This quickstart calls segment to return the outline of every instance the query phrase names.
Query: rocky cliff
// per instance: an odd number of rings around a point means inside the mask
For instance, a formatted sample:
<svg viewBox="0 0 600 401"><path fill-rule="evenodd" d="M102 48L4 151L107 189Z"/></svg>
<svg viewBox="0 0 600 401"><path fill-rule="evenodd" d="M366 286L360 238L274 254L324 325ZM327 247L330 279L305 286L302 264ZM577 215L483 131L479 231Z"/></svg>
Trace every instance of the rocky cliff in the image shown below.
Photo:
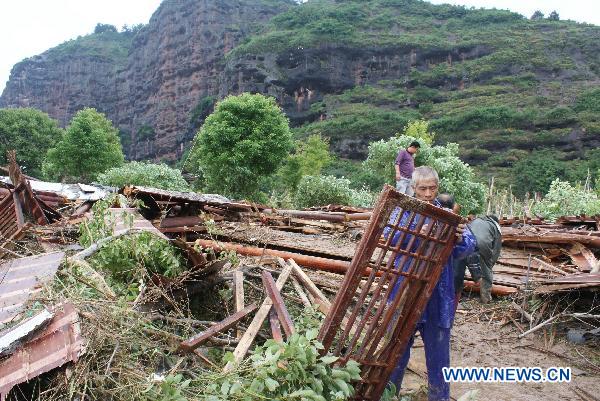
<svg viewBox="0 0 600 401"><path fill-rule="evenodd" d="M151 18L150 23L135 33L109 33L95 34L74 40L17 64L13 69L8 83L0 99L0 107L34 107L44 111L65 125L77 110L87 106L94 107L105 113L121 131L122 144L131 159L177 159L193 136L199 124L212 107L212 102L195 117L193 112L206 101L228 93L228 89L220 84L225 64L225 55L262 24L291 5L290 1L280 0L165 0ZM119 47L117 54L99 54L97 47Z"/></svg>
<svg viewBox="0 0 600 401"><path fill-rule="evenodd" d="M334 150L343 157L364 159L369 142L400 132L409 120L423 118L431 121L438 142L458 141L462 146L464 158L489 174L498 174L537 150L550 149L556 158L567 160L590 160L600 156L592 150L600 145L600 91L596 90L600 82L600 27L546 19L529 20L510 11L469 9L447 5L438 6L419 0L315 0L299 5L289 0L165 0L145 27L137 32L93 34L67 43L16 65L0 101L0 107L33 106L49 113L64 125L77 110L88 105L106 113L121 130L122 141L130 159L178 160L218 98L247 91L273 95L288 114L298 138L317 132L330 138Z"/></svg>

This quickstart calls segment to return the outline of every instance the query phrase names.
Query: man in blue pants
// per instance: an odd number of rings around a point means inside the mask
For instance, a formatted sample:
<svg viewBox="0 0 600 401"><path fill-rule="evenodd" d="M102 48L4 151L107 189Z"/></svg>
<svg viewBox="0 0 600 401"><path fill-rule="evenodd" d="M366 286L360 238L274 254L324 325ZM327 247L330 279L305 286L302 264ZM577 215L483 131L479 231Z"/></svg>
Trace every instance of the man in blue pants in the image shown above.
<svg viewBox="0 0 600 401"><path fill-rule="evenodd" d="M421 334L424 344L428 377L428 395L429 401L445 401L450 399L449 383L445 382L443 376L443 367L450 367L450 332L454 318L454 300L455 296L453 274L453 259L462 259L474 252L476 244L474 236L465 225L461 224L457 230L458 238L451 255L443 268L441 275L428 303L421 319L416 328ZM438 190L439 180L436 170L423 165L415 170L412 177L412 184L416 198L439 206L436 200ZM399 391L403 378L410 356L410 349L414 341L414 334L410 340L406 350L399 360L390 380ZM390 299L396 296L396 291L399 286L398 282L391 291ZM389 220L394 220L399 217L393 213ZM405 216L401 216L401 222L408 220ZM417 222L413 222L410 229L414 229L412 225L416 226ZM384 232L385 237L390 233Z"/></svg>

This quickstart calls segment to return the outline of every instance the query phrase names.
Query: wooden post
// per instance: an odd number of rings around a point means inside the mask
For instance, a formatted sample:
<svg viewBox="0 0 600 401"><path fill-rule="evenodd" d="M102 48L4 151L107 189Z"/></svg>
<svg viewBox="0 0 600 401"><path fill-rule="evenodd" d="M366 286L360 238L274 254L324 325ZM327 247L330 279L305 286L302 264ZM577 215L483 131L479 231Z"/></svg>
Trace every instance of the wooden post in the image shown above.
<svg viewBox="0 0 600 401"><path fill-rule="evenodd" d="M281 294L277 288L274 280L270 272L263 270L262 275L263 284L272 302L280 322L288 338L295 332L294 326L289 313L286 308Z"/></svg>
<svg viewBox="0 0 600 401"><path fill-rule="evenodd" d="M319 310L326 315L331 307L331 302L327 298L321 291L312 281L308 276L296 263L293 259L289 259L288 261L293 267L294 274L299 281L306 287L309 292L315 299L319 305Z"/></svg>
<svg viewBox="0 0 600 401"><path fill-rule="evenodd" d="M244 291L243 282L244 278L243 271L238 269L234 272L233 283L234 281L235 301L235 309L237 313L244 308ZM237 338L241 339L243 332L238 329L237 332Z"/></svg>
<svg viewBox="0 0 600 401"><path fill-rule="evenodd" d="M228 362L224 368L224 372L228 372L232 370L234 366L240 363L247 353L263 323L272 307L272 300L267 296L264 300L261 306L254 317L254 318L239 342L233 353L234 358L234 362ZM292 265L286 265L278 277L276 284L276 289L281 290L292 272Z"/></svg>

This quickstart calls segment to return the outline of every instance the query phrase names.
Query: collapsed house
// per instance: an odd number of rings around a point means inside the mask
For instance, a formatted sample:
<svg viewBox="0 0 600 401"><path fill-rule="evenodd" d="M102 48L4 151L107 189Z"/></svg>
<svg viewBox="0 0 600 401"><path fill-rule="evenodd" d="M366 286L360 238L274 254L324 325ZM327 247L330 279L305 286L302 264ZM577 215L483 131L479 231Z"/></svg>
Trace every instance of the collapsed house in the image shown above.
<svg viewBox="0 0 600 401"><path fill-rule="evenodd" d="M177 343L176 352L195 356L208 365L213 364L202 350L207 344L232 347L233 359L224 366L226 372L244 360L266 324L274 341L281 342L296 331L289 312L290 302L322 312L326 317L318 336L327 351L339 357L339 364L354 359L362 365L362 381L356 384L356 399L377 400L383 392L391 370L407 342L430 295L455 228L460 221L457 216L395 193L390 187L384 190L374 210L331 205L310 210L281 210L254 203L235 202L218 195L204 195L135 186L124 187L118 192L130 200L142 201L142 206L114 205L109 208L111 235L84 249L74 243L78 224L90 218L92 204L112 193L111 189L79 184L75 186L34 181L20 172L13 154L9 158L9 179L3 180L0 203L1 256L5 259L0 266L0 355L0 396L4 400L13 387L70 362L77 364L86 351L85 322L93 318L67 301L49 305L31 304L37 293L52 282L61 265L78 265L87 273L77 279L110 299L116 297L109 284L84 261L112 239L144 231L169 242L185 256L188 271L180 278L173 279L153 274L130 305L132 314L179 324L183 319L162 314L164 303L183 294L188 297L224 282L231 288L234 308L227 316L208 325L199 324L194 333L185 338L172 334L166 336ZM503 251L494 270L493 295L512 296L527 291L542 295L572 291L597 291L600 284L600 265L595 255L600 249L600 217L569 216L550 224L540 220L519 221L512 218L502 218ZM422 250L411 255L414 265L402 290L407 294L391 307L385 301L400 274L391 265L404 251L385 242L380 234L386 225L403 235L420 235L387 222L394 207L437 221L422 239ZM254 258L257 270L233 265L217 255L229 252ZM45 252L25 257L20 242L29 232ZM259 297L249 297L249 278L259 279ZM346 246L333 246L321 237L343 238ZM466 280L466 291L477 291L477 284ZM109 373L116 347L104 370ZM294 295L282 292L285 286L293 288ZM147 298L154 288L159 298ZM518 304L519 314L528 314ZM405 310L401 315L392 310Z"/></svg>

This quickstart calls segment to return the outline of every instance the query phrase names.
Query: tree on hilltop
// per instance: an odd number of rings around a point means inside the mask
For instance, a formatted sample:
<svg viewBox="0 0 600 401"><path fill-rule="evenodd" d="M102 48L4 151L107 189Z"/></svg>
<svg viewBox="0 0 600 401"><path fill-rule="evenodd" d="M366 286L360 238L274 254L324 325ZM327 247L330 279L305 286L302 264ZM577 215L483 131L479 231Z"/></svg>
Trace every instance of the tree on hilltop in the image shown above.
<svg viewBox="0 0 600 401"><path fill-rule="evenodd" d="M540 20L544 19L545 14L540 11L541 10L536 10L532 15L530 18L532 20Z"/></svg>

